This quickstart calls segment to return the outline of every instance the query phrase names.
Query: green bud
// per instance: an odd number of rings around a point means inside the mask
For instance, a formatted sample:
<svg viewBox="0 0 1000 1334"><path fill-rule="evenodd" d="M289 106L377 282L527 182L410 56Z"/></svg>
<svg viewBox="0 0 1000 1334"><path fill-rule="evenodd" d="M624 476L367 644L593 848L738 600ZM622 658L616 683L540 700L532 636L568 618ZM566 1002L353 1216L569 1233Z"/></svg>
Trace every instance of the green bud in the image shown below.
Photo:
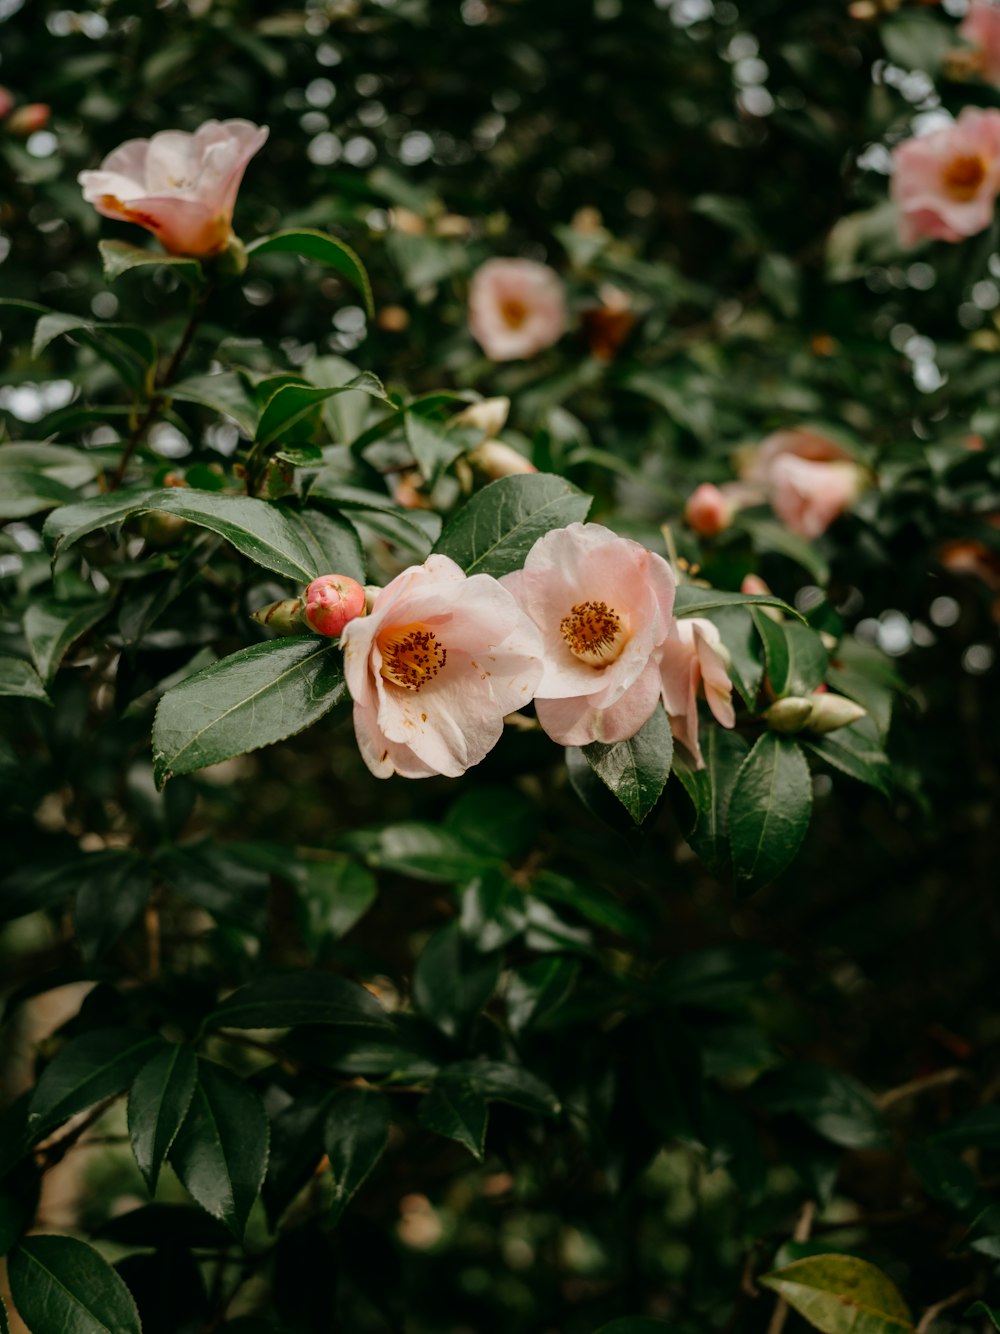
<svg viewBox="0 0 1000 1334"><path fill-rule="evenodd" d="M311 633L311 628L305 619L303 598L289 598L280 600L259 609L251 614L251 619L277 633L284 635L291 635Z"/></svg>
<svg viewBox="0 0 1000 1334"><path fill-rule="evenodd" d="M777 701L766 710L764 716L772 730L782 733L795 733L800 731L808 724L813 708L813 700L801 697L789 696Z"/></svg>
<svg viewBox="0 0 1000 1334"><path fill-rule="evenodd" d="M866 710L854 701L836 694L824 693L814 697L807 730L821 735L834 731L858 721L866 716Z"/></svg>

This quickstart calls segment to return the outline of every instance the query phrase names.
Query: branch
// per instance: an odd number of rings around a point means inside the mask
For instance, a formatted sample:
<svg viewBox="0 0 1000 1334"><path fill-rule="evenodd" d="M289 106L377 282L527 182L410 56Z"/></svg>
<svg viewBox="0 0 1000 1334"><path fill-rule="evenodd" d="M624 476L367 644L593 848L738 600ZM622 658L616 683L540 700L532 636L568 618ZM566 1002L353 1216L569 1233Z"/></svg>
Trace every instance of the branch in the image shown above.
<svg viewBox="0 0 1000 1334"><path fill-rule="evenodd" d="M915 1334L927 1334L938 1316L948 1309L964 1300L979 1295L979 1285L974 1283L966 1286L947 1297L927 1308L915 1329Z"/></svg>
<svg viewBox="0 0 1000 1334"><path fill-rule="evenodd" d="M809 1240L816 1211L815 1201L807 1200L803 1206L796 1224L793 1235L793 1240L797 1242L804 1242ZM774 1310L771 1321L768 1327L767 1334L782 1334L789 1310L787 1303L783 1298L779 1298Z"/></svg>

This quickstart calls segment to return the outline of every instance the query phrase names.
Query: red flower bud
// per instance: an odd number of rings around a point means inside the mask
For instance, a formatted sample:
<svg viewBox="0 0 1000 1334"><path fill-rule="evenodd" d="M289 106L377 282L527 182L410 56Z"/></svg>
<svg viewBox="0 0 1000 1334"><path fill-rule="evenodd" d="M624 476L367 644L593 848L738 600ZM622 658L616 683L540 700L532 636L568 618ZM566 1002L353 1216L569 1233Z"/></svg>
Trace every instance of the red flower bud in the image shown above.
<svg viewBox="0 0 1000 1334"><path fill-rule="evenodd" d="M732 520L733 506L720 488L710 483L701 483L688 499L685 508L685 520L701 537L712 537L729 527Z"/></svg>
<svg viewBox="0 0 1000 1334"><path fill-rule="evenodd" d="M329 637L338 638L348 622L366 613L365 590L358 582L346 575L330 574L315 579L307 588L305 594L305 618L310 627L319 634Z"/></svg>

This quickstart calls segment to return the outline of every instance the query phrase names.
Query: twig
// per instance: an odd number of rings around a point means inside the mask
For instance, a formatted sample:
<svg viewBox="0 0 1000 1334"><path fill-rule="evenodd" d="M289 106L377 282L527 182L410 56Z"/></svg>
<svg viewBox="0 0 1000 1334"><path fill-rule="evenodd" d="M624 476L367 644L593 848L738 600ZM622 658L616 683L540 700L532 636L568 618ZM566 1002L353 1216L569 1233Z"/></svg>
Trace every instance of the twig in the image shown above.
<svg viewBox="0 0 1000 1334"><path fill-rule="evenodd" d="M815 1202L807 1199L802 1208L793 1233L793 1240L800 1243L809 1240L816 1211ZM779 1297L766 1334L781 1334L788 1316L789 1308L784 1298Z"/></svg>
<svg viewBox="0 0 1000 1334"><path fill-rule="evenodd" d="M971 1080L971 1073L962 1067L949 1067L918 1078L878 1095L877 1102L880 1109L884 1110L897 1102L916 1096L925 1091L944 1086L963 1080Z"/></svg>
<svg viewBox="0 0 1000 1334"><path fill-rule="evenodd" d="M968 1298L976 1296L980 1290L978 1284L969 1284L926 1309L915 1330L915 1334L927 1334L937 1317L946 1310Z"/></svg>

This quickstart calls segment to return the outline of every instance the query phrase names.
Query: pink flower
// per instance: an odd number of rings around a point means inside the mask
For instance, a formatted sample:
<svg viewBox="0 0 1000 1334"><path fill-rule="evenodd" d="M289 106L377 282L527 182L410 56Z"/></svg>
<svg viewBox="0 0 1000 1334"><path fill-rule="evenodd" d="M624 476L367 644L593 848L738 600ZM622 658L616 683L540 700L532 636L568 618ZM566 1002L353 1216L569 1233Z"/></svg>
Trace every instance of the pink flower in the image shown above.
<svg viewBox="0 0 1000 1334"><path fill-rule="evenodd" d="M473 275L469 296L469 328L473 336L493 361L505 361L530 357L555 343L565 331L566 323L565 297L561 280L550 267L532 260L495 258L486 262Z"/></svg>
<svg viewBox="0 0 1000 1334"><path fill-rule="evenodd" d="M536 690L536 711L540 724L550 737L563 745L584 745L594 741L612 743L632 737L653 714L660 692L656 654L669 632L675 589L674 575L666 561L633 541L619 537L601 525L576 523L548 532L533 545L522 570L505 575L501 582L541 630L545 668Z"/></svg>
<svg viewBox="0 0 1000 1334"><path fill-rule="evenodd" d="M311 582L304 594L304 615L309 626L319 634L330 637L339 637L349 621L365 613L365 588L349 576L331 574L319 577Z"/></svg>
<svg viewBox="0 0 1000 1334"><path fill-rule="evenodd" d="M130 140L109 154L98 170L81 172L78 178L87 201L106 217L137 223L154 233L168 253L204 257L222 252L232 241L232 216L239 187L249 160L263 146L269 131L243 120L210 121L191 134L179 131L161 131L149 139Z"/></svg>
<svg viewBox="0 0 1000 1334"><path fill-rule="evenodd" d="M689 497L685 505L684 516L689 526L702 537L712 537L728 528L732 520L733 506L722 489L710 483L701 483Z"/></svg>
<svg viewBox="0 0 1000 1334"><path fill-rule="evenodd" d="M772 433L743 462L741 470L745 484L758 488L761 498L769 501L778 516L788 528L806 538L813 539L822 534L837 517L854 504L863 486L864 472L845 448L810 428L796 428Z"/></svg>
<svg viewBox="0 0 1000 1334"><path fill-rule="evenodd" d="M504 716L529 703L542 671L540 637L506 588L486 574L467 577L456 563L443 555L431 555L423 565L407 568L375 596L369 615L349 621L343 632L345 678L354 703L355 732L364 762L377 777L402 776L416 778L440 774L455 778L480 761L500 739Z"/></svg>
<svg viewBox="0 0 1000 1334"><path fill-rule="evenodd" d="M675 739L683 744L695 760L698 768L705 767L699 743L698 693L701 686L713 716L723 727L732 728L736 722L732 701L732 685L727 672L728 658L715 625L705 618L674 619L669 637L662 647L660 661L662 697Z"/></svg>
<svg viewBox="0 0 1000 1334"><path fill-rule="evenodd" d="M900 233L903 243L910 246L923 237L955 242L985 230L993 221L995 201L1000 189L1000 110L965 107L953 124L928 134L903 141L894 149L891 194L901 211Z"/></svg>
<svg viewBox="0 0 1000 1334"><path fill-rule="evenodd" d="M981 71L986 81L1000 85L1000 6L992 0L972 0L969 11L958 30L961 37L978 48L981 64Z"/></svg>

